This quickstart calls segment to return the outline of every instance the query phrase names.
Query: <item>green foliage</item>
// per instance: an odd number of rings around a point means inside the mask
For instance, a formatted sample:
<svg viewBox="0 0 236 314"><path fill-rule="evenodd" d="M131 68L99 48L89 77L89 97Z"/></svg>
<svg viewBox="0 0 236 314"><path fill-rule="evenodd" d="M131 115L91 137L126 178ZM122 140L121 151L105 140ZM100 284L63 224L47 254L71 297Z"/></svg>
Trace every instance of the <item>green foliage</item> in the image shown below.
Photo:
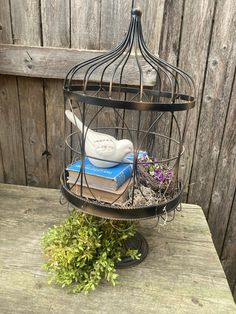
<svg viewBox="0 0 236 314"><path fill-rule="evenodd" d="M47 257L47 261L43 266L45 270L49 272L50 283L54 283L64 287L68 287L70 291L77 292L81 291L85 293L96 288L100 281L103 278L115 285L117 282L118 273L117 275L115 267L116 262L120 261L123 256L131 256L134 260L139 258L137 250L126 250L124 247L124 240L132 236L136 233L136 224L132 223L127 231L117 231L117 229L122 230L127 229L127 222L112 221L112 226L109 220L100 225L98 218L79 213L75 209L62 225L51 227L42 238L42 245L44 253Z"/></svg>

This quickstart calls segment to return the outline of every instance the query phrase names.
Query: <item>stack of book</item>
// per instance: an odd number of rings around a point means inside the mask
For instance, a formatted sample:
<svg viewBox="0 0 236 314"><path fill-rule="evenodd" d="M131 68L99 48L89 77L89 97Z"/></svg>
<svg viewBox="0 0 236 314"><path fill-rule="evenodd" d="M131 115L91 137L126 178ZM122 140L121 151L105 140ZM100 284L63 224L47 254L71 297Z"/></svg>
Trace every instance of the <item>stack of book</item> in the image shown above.
<svg viewBox="0 0 236 314"><path fill-rule="evenodd" d="M128 193L127 192L130 185L132 183L132 179L130 179L133 169L133 164L127 164L121 163L114 167L108 168L101 168L95 167L86 157L84 161L83 182L82 180L82 176L80 172L82 171L82 161L80 160L72 164L67 167L68 175L67 182L70 187L72 192L80 196L88 198L94 199L100 202L113 203L120 204L127 200Z"/></svg>

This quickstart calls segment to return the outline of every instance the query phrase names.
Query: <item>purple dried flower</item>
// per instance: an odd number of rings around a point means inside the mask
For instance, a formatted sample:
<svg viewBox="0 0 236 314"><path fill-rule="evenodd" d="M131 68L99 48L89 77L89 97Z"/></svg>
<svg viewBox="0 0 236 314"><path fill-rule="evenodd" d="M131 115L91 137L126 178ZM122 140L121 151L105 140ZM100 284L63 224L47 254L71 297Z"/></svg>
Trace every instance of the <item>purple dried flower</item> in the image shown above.
<svg viewBox="0 0 236 314"><path fill-rule="evenodd" d="M164 182L166 178L162 172L161 175L160 173L158 180L159 178L160 182Z"/></svg>
<svg viewBox="0 0 236 314"><path fill-rule="evenodd" d="M174 172L172 168L171 168L166 164L159 164L157 158L150 158L146 152L143 152L139 159L140 162L145 169L155 180L161 184L169 184L169 182L173 179L174 175Z"/></svg>
<svg viewBox="0 0 236 314"><path fill-rule="evenodd" d="M161 169L156 168L154 171L156 175L158 175L162 172Z"/></svg>

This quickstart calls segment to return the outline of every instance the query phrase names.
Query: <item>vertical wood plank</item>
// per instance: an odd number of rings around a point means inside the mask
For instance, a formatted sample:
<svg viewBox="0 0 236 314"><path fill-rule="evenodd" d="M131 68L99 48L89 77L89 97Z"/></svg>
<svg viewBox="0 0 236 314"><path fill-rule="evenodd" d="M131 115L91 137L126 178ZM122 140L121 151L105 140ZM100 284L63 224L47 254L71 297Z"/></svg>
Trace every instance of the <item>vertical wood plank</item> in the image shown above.
<svg viewBox="0 0 236 314"><path fill-rule="evenodd" d="M40 12L40 0L24 0L23 2L15 1L11 1L11 14L12 18L13 36L13 40L14 44L24 45L31 44L37 46L41 45Z"/></svg>
<svg viewBox="0 0 236 314"><path fill-rule="evenodd" d="M207 215L209 206L216 169L223 133L225 121L233 79L235 74L236 58L236 36L235 32L229 30L233 29L236 21L236 3L232 0L223 1L217 2L216 12L208 63L202 106L198 129L195 153L191 179L191 183L188 201L199 204ZM214 225L212 218L214 215L218 216L214 209L209 222L209 223Z"/></svg>
<svg viewBox="0 0 236 314"><path fill-rule="evenodd" d="M178 65L179 48L180 41L181 29L183 10L183 0L174 1L170 0L166 0L164 8L162 28L161 32L159 52L159 56L174 66ZM156 128L156 132L162 134L166 136L171 136L171 128L172 118L171 114L167 112L161 119ZM163 157L168 157L170 143L166 141L161 140L157 140L156 146L162 150ZM167 90L165 87L166 83L164 79L163 86L163 90Z"/></svg>
<svg viewBox="0 0 236 314"><path fill-rule="evenodd" d="M65 117L64 110L63 81L59 80L48 79L44 81L45 83L46 118L47 142L47 149L50 157L48 160L48 186L57 188L60 182L59 177L64 165L64 146L65 134L64 123ZM42 0L41 3L42 30L43 44L44 46L63 47L70 47L70 1L59 0L50 1Z"/></svg>
<svg viewBox="0 0 236 314"><path fill-rule="evenodd" d="M209 197L211 201L209 211L208 221L216 248L219 255L221 254L228 223L236 186L235 174L236 170L236 128L234 127L236 116L236 79L232 88L231 99L227 116L223 140L219 157L213 189L211 196L206 188L204 193L209 193ZM219 133L223 132L223 128L221 125L221 128L217 129ZM206 168L206 175L209 176L208 171ZM225 245L227 246L227 241L225 241ZM236 250L236 241L234 244ZM228 249L227 254L231 251ZM218 120L220 124L220 117L218 119ZM232 210L236 210L234 206ZM233 247L232 249L232 257L233 255ZM212 183L211 180L208 184ZM211 161L212 165L213 161Z"/></svg>
<svg viewBox="0 0 236 314"><path fill-rule="evenodd" d="M3 167L3 160L2 155L1 140L0 143L0 182L3 183L5 182L5 179Z"/></svg>
<svg viewBox="0 0 236 314"><path fill-rule="evenodd" d="M227 277L228 282L232 292L233 293L236 280L236 227L235 229L236 223L236 198L235 198L232 205L230 219L229 217L229 222L225 238L223 250L221 257L222 264ZM228 208L223 208L226 209Z"/></svg>
<svg viewBox="0 0 236 314"><path fill-rule="evenodd" d="M171 1L173 0L166 0L165 3L163 15L163 20L161 32L159 52L159 56L171 64L176 66L177 64L179 53L179 45L181 30L181 24L183 12L183 0Z"/></svg>
<svg viewBox="0 0 236 314"><path fill-rule="evenodd" d="M47 1L45 0L41 0L41 10L42 26L42 30L43 46L58 47L70 47L70 1L56 0Z"/></svg>
<svg viewBox="0 0 236 314"><path fill-rule="evenodd" d="M0 115L1 119L0 138L0 182L19 184L26 184L25 171L24 158L22 140L22 135L20 121L20 117L18 95L16 78L14 77L0 75ZM10 15L9 0L0 0L0 43L8 44L12 44L12 33Z"/></svg>
<svg viewBox="0 0 236 314"><path fill-rule="evenodd" d="M208 55L208 48L211 35L211 28L214 10L215 0L206 1L202 0L197 1L191 0L185 2L181 39L179 58L179 67L189 74L195 82L196 86L196 98L197 100L195 108L189 111L189 118L187 122L187 132L185 142L185 150L182 160L181 158L180 174L184 179L185 183L183 200L185 201L187 195L191 170L198 120L200 108L202 91L203 89L205 68ZM181 128L182 130L185 123L186 115L182 111L176 115ZM175 137L173 131L171 136Z"/></svg>
<svg viewBox="0 0 236 314"><path fill-rule="evenodd" d="M0 11L0 43L12 43L11 30L9 4L8 0L0 0L0 5L2 9ZM0 182L2 182L2 184L5 180L4 175L4 171L3 166L4 168L2 151L1 144L1 137L0 139ZM1 104L0 102L0 106L1 108Z"/></svg>
<svg viewBox="0 0 236 314"><path fill-rule="evenodd" d="M117 1L113 0L101 0L101 37L100 41L101 45L101 49L109 49L113 48L118 45L123 38L127 32L130 21L131 7L132 1L122 0ZM135 3L135 7L140 7L143 13L142 18L142 23L144 36L146 43L152 53L158 53L161 30L164 5L164 0L152 1L154 0L136 0Z"/></svg>
<svg viewBox="0 0 236 314"><path fill-rule="evenodd" d="M1 6L0 15L0 43L6 43L4 44L10 43L8 44L12 43L12 35L11 26L10 13L9 4L9 0L0 0L0 8Z"/></svg>
<svg viewBox="0 0 236 314"><path fill-rule="evenodd" d="M142 11L142 20L144 37L147 45L152 53L157 54L159 50L159 45L161 33L163 18L163 16L165 0L136 0L135 5L136 7L140 7Z"/></svg>
<svg viewBox="0 0 236 314"><path fill-rule="evenodd" d="M71 0L71 48L87 49L98 50L100 49L100 34L101 12L101 0L91 0L85 1L79 0ZM89 106L89 110L88 121L96 114L97 110L97 106ZM72 137L72 146L78 150L78 136L76 135ZM93 126L97 126L97 119L94 120ZM72 132L77 131L76 127L72 126ZM78 109L75 113L79 115ZM72 157L74 155L72 152Z"/></svg>
<svg viewBox="0 0 236 314"><path fill-rule="evenodd" d="M64 142L65 138L65 134L64 123L65 119L64 108L63 85L63 81L59 80L47 79L49 80L45 80L46 111L47 131L47 149L49 153L48 166L48 186L58 188L60 180L59 179L64 166L64 150L65 146Z"/></svg>
<svg viewBox="0 0 236 314"><path fill-rule="evenodd" d="M89 0L85 1L81 0L71 0L71 47L75 48L86 49L99 49L100 35L100 0Z"/></svg>
<svg viewBox="0 0 236 314"><path fill-rule="evenodd" d="M20 116L18 102L18 94L16 81L15 77L5 76L0 75L0 113L1 121L0 134L0 138L2 153L3 168L4 178L5 183L24 184L26 183L25 178L24 157L23 153L21 128L20 121Z"/></svg>
<svg viewBox="0 0 236 314"><path fill-rule="evenodd" d="M45 123L44 102L43 86L41 80L36 78L20 78L18 82L19 93L21 114L22 119L23 139L24 146L27 177L27 184L34 186L47 186L47 163L45 151L47 150L46 145Z"/></svg>
<svg viewBox="0 0 236 314"><path fill-rule="evenodd" d="M101 50L108 50L118 46L118 45L124 37L127 32L130 21L131 1L123 0L118 1L114 0L101 0L101 24L100 47Z"/></svg>
<svg viewBox="0 0 236 314"><path fill-rule="evenodd" d="M43 186L47 186L47 155L43 153L47 150L46 142L45 119L45 113L44 94L43 81L40 79L33 79L18 77L19 97L22 122L23 138L25 158L27 181L27 185ZM25 0L23 5L16 1L11 1L11 10L14 39L15 44L41 45L40 10L40 0ZM29 61L29 66L31 56L25 56Z"/></svg>

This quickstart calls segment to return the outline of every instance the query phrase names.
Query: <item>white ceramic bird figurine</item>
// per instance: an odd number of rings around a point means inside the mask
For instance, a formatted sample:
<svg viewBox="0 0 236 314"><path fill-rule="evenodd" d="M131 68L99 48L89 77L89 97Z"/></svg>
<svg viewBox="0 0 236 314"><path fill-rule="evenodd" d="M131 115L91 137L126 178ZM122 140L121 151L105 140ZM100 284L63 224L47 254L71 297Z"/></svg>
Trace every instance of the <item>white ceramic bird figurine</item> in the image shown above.
<svg viewBox="0 0 236 314"><path fill-rule="evenodd" d="M85 142L85 149L86 155L90 157L89 159L91 163L97 167L107 168L115 166L119 163L124 162L133 162L126 158L131 153L133 152L133 144L130 140L126 139L118 140L111 136L110 135L94 131L84 126L84 134L86 135ZM65 113L68 119L82 132L83 125L79 118L75 115L70 110L66 110ZM93 159L97 157L99 159Z"/></svg>

